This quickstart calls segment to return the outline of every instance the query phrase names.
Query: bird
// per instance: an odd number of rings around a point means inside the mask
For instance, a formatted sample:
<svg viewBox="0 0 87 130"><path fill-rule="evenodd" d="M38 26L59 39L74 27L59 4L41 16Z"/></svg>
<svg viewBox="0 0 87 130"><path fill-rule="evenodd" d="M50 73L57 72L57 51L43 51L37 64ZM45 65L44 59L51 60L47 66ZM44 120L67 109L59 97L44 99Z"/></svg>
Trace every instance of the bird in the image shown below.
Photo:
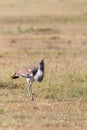
<svg viewBox="0 0 87 130"><path fill-rule="evenodd" d="M34 100L34 97L32 91L32 84L34 81L41 82L43 80L44 76L44 60L42 60L38 63L40 64L36 67L37 66L26 66L22 68L17 71L11 76L13 80L14 79L22 78L20 77L26 78L28 86L28 90L30 99L33 100Z"/></svg>

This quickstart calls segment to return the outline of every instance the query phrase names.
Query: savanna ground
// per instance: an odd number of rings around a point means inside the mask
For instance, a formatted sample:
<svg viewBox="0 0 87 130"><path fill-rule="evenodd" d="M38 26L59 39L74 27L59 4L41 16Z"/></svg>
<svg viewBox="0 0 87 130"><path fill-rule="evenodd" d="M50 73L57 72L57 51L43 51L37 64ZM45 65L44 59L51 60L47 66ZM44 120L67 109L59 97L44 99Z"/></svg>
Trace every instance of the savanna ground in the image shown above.
<svg viewBox="0 0 87 130"><path fill-rule="evenodd" d="M23 130L69 130L87 130L87 1L85 0L30 0L0 0L0 130L14 130L18 129ZM33 102L29 100L26 81L24 79L14 80L11 79L11 76L15 70L25 65L38 65L39 61L44 58L45 60L45 76L43 81L41 84L37 83L33 83L33 90L35 97L35 101Z"/></svg>

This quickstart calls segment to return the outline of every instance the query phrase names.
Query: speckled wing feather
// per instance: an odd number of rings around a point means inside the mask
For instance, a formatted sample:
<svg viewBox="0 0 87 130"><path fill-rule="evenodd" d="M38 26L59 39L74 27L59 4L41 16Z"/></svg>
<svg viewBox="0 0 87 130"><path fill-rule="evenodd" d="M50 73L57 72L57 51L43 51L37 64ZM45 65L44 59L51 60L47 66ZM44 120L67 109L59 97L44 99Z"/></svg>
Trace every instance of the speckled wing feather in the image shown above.
<svg viewBox="0 0 87 130"><path fill-rule="evenodd" d="M12 77L14 79L21 77L23 77L27 78L32 77L37 73L38 69L38 67L33 67L35 66L30 67L26 66L28 67L24 67L16 72Z"/></svg>

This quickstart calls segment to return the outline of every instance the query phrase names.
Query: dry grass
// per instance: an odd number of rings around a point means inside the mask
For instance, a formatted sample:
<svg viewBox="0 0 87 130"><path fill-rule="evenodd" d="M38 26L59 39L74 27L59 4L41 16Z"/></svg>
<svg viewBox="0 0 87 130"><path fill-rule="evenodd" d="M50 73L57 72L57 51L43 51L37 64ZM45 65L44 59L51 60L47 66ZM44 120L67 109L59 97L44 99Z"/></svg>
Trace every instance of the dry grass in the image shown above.
<svg viewBox="0 0 87 130"><path fill-rule="evenodd" d="M42 1L38 0L14 0L16 1L10 0L6 1L2 0L0 2L0 74L1 72L0 81L0 130L14 130L18 129L23 130L59 130L83 130L81 129L87 130L87 43L86 45L87 39L87 4L86 0L61 0L46 0ZM42 58L46 59L45 60L45 78L41 84L35 83L33 85L33 89L35 96L35 101L33 102L29 101L26 81L23 79L15 80L15 81L10 78L14 71L20 67L25 65L37 65Z"/></svg>

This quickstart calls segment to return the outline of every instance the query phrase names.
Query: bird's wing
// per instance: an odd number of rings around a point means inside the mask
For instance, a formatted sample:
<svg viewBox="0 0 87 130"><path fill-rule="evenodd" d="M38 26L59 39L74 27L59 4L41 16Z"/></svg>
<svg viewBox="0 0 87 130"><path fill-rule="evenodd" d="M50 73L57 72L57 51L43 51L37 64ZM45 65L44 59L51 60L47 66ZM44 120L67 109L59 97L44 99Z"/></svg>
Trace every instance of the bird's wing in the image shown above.
<svg viewBox="0 0 87 130"><path fill-rule="evenodd" d="M18 77L23 77L27 78L32 77L37 73L38 69L38 67L37 67L31 66L33 67L24 67L18 71L17 70L16 75L20 76Z"/></svg>
<svg viewBox="0 0 87 130"><path fill-rule="evenodd" d="M38 69L38 67L32 66L33 67L29 67L29 69L33 74L33 76L37 73Z"/></svg>

